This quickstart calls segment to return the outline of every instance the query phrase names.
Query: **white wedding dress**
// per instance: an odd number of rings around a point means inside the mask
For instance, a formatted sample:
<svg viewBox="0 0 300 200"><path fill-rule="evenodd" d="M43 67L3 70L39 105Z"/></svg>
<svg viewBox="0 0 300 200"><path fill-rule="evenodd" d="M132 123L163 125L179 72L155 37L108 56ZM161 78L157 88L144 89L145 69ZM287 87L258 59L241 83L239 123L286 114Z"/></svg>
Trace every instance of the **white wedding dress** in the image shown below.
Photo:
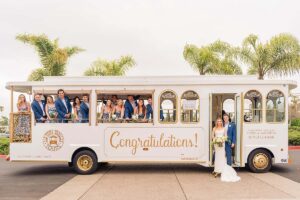
<svg viewBox="0 0 300 200"><path fill-rule="evenodd" d="M225 145L224 143L222 147L220 147L217 145L214 146L215 150L215 157L214 172L219 173L221 173L221 181L228 182L235 182L240 180L241 178L238 176L237 175L236 171L231 166L227 165L225 149ZM225 136L225 128L223 128L223 129L215 131L215 137L221 137Z"/></svg>

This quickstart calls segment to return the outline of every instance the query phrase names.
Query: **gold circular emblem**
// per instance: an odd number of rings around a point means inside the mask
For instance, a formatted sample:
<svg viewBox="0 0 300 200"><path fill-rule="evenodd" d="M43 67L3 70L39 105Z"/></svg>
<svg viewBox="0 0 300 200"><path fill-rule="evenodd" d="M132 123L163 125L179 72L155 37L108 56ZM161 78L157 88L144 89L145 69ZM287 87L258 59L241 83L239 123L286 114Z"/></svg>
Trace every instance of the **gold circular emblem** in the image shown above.
<svg viewBox="0 0 300 200"><path fill-rule="evenodd" d="M60 149L63 145L64 141L64 138L61 132L57 130L50 130L46 132L43 137L43 144L46 149L50 151L56 151Z"/></svg>
<svg viewBox="0 0 300 200"><path fill-rule="evenodd" d="M268 156L263 153L258 153L260 154L256 154L253 159L253 163L256 169L264 169L268 166L269 162Z"/></svg>

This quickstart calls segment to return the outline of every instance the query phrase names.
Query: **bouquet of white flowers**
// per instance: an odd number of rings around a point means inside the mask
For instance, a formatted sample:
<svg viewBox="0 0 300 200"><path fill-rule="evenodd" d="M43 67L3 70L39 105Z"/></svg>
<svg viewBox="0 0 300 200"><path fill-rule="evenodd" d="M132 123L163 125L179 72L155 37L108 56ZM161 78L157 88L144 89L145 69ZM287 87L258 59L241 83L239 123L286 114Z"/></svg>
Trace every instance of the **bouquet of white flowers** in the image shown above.
<svg viewBox="0 0 300 200"><path fill-rule="evenodd" d="M223 136L221 137L217 137L213 138L213 142L211 143L218 145L218 147L223 147L223 145L225 142L226 140L227 142L227 136Z"/></svg>

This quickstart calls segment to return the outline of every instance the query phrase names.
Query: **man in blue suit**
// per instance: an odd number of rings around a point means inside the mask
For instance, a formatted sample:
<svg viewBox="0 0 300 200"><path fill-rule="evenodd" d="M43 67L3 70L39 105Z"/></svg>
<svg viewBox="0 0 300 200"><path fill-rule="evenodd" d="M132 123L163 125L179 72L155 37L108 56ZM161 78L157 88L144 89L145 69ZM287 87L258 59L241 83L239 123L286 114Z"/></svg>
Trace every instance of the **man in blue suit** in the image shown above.
<svg viewBox="0 0 300 200"><path fill-rule="evenodd" d="M236 142L236 125L233 123L229 122L229 118L228 114L225 113L223 116L224 126L227 131L227 136L228 140L225 143L225 149L227 161L227 164L231 166L232 164L232 150L235 146Z"/></svg>
<svg viewBox="0 0 300 200"><path fill-rule="evenodd" d="M34 115L35 119L37 123L44 123L46 121L47 117L45 111L45 101L42 101L41 99L41 95L39 94L35 94L34 97L34 99L31 105Z"/></svg>
<svg viewBox="0 0 300 200"><path fill-rule="evenodd" d="M137 102L134 99L132 95L128 95L127 97L127 101L126 99L124 107L125 109L124 113L125 119L131 119L134 112L135 107L137 106Z"/></svg>
<svg viewBox="0 0 300 200"><path fill-rule="evenodd" d="M148 104L146 106L146 119L153 119L153 115L152 102L152 98L150 98L152 97L148 98Z"/></svg>
<svg viewBox="0 0 300 200"><path fill-rule="evenodd" d="M80 110L82 118L81 123L88 123L89 121L89 98L87 94L84 94L82 100L83 100L80 106Z"/></svg>
<svg viewBox="0 0 300 200"><path fill-rule="evenodd" d="M55 104L56 110L58 114L58 121L64 123L68 123L68 119L72 118L71 117L72 109L72 107L68 98L66 97L63 89L59 89L57 93L59 98L55 101Z"/></svg>

